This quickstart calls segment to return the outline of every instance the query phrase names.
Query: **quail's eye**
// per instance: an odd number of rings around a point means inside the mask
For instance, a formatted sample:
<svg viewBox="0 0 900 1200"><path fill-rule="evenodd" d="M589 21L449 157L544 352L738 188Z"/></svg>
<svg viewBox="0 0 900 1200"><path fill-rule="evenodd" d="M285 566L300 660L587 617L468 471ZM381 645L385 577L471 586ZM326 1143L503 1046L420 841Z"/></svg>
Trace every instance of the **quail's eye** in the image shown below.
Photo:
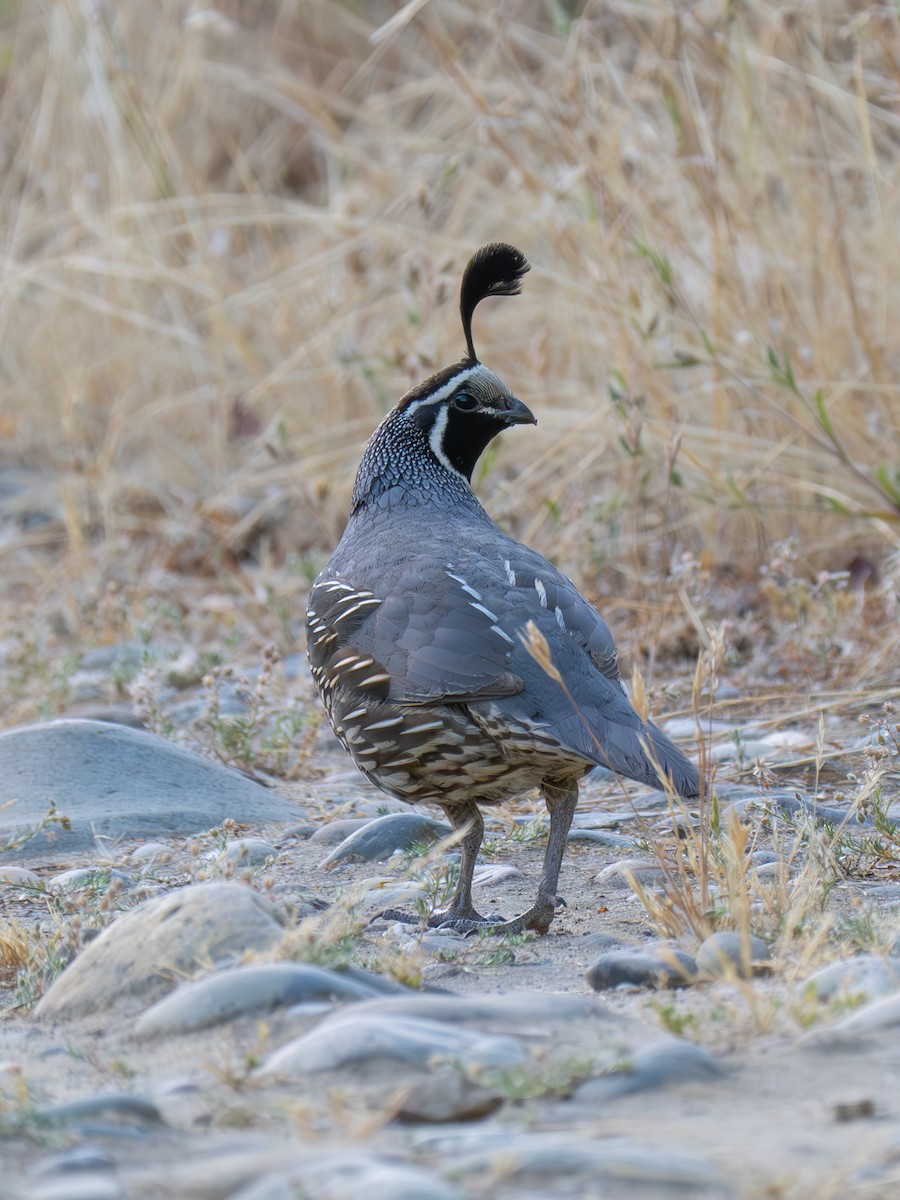
<svg viewBox="0 0 900 1200"><path fill-rule="evenodd" d="M475 397L465 392L461 392L454 397L454 406L458 409L464 411L473 411L477 406L478 402Z"/></svg>

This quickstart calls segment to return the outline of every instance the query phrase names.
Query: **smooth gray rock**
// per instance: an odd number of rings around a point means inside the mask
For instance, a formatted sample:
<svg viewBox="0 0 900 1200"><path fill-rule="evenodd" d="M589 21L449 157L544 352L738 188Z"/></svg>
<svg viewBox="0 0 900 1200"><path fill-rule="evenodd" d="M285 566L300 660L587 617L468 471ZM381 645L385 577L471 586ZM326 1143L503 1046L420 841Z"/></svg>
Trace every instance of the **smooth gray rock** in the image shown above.
<svg viewBox="0 0 900 1200"><path fill-rule="evenodd" d="M421 814L411 813L394 813L374 819L342 841L321 863L320 867L329 867L341 862L358 860L369 861L380 861L388 858L398 850L406 850L418 842L433 842L451 833L450 825Z"/></svg>
<svg viewBox="0 0 900 1200"><path fill-rule="evenodd" d="M402 1018L416 1018L460 1024L471 1021L499 1024L506 1029L517 1023L531 1026L555 1020L572 1021L586 1017L616 1019L596 997L571 993L537 992L522 991L496 994L455 995L450 993L415 993L362 1002L354 1007L353 1012L360 1015L384 1015Z"/></svg>
<svg viewBox="0 0 900 1200"><path fill-rule="evenodd" d="M766 795L765 804L776 811L780 811L794 818L807 815L817 822L830 824L839 827L847 827L850 831L860 828L874 828L874 819L865 815L860 822L857 810L850 808L839 808L822 804L817 801L807 799L796 794L778 793ZM897 819L889 819L888 823L895 828L900 823Z"/></svg>
<svg viewBox="0 0 900 1200"><path fill-rule="evenodd" d="M49 1154L37 1160L29 1169L29 1175L33 1178L70 1172L96 1171L100 1172L115 1168L115 1158L107 1149L95 1144L80 1143L57 1153Z"/></svg>
<svg viewBox="0 0 900 1200"><path fill-rule="evenodd" d="M540 1186L542 1195L553 1195L554 1181L565 1179L569 1187L578 1179L590 1180L591 1191L572 1191L566 1194L621 1197L629 1194L617 1187L633 1186L636 1196L660 1198L671 1196L697 1200L702 1196L724 1197L730 1194L720 1170L706 1158L676 1146L621 1137L592 1140L559 1133L529 1131L527 1136L511 1138L507 1130L476 1125L469 1134L415 1138L418 1147L443 1153L452 1159L455 1171L464 1178L502 1177L508 1184Z"/></svg>
<svg viewBox="0 0 900 1200"><path fill-rule="evenodd" d="M348 964L334 970L338 976L358 983L376 996L385 997L411 995L418 994L389 976L352 964Z"/></svg>
<svg viewBox="0 0 900 1200"><path fill-rule="evenodd" d="M372 997L379 994L374 988L354 979L312 964L272 963L234 968L201 980L185 984L146 1010L136 1022L134 1031L137 1036L144 1037L186 1033L252 1014L268 1013L276 1008L312 1000L355 1000Z"/></svg>
<svg viewBox="0 0 900 1200"><path fill-rule="evenodd" d="M189 886L157 897L125 913L87 946L53 983L34 1011L39 1018L67 1018L106 1009L124 997L171 990L177 979L209 964L274 944L282 935L283 916L274 905L250 889L236 882L216 882Z"/></svg>
<svg viewBox="0 0 900 1200"><path fill-rule="evenodd" d="M103 1093L37 1109L34 1117L39 1124L54 1126L71 1126L103 1115L121 1118L131 1123L154 1126L163 1124L161 1115L155 1104L144 1096L125 1092Z"/></svg>
<svg viewBox="0 0 900 1200"><path fill-rule="evenodd" d="M408 908L425 895L426 889L424 883L410 879L387 879L383 877L356 880L353 888L358 889L359 903L362 909L374 916L378 913L387 909L402 907Z"/></svg>
<svg viewBox="0 0 900 1200"><path fill-rule="evenodd" d="M23 888L41 888L45 886L43 878L29 869L9 864L0 863L0 885Z"/></svg>
<svg viewBox="0 0 900 1200"><path fill-rule="evenodd" d="M476 1120L497 1110L505 1102L502 1093L471 1078L452 1066L445 1066L431 1072L424 1078L411 1085L405 1092L396 1113L396 1120L407 1123L443 1123Z"/></svg>
<svg viewBox="0 0 900 1200"><path fill-rule="evenodd" d="M523 872L510 864L495 864L487 863L476 866L473 877L473 886L482 887L494 885L511 878L521 877Z"/></svg>
<svg viewBox="0 0 900 1200"><path fill-rule="evenodd" d="M215 856L218 863L239 867L263 867L278 858L279 851L269 843L259 838L238 838L230 841L220 853Z"/></svg>
<svg viewBox="0 0 900 1200"><path fill-rule="evenodd" d="M373 818L369 817L348 817L331 821L315 829L309 836L309 841L318 845L327 846L335 846L347 839L349 835L369 824Z"/></svg>
<svg viewBox="0 0 900 1200"><path fill-rule="evenodd" d="M56 893L67 891L87 891L97 893L105 893L114 881L127 888L134 886L135 880L117 868L111 868L102 863L87 867L75 868L56 874L47 881L47 890Z"/></svg>
<svg viewBox="0 0 900 1200"><path fill-rule="evenodd" d="M665 875L657 860L629 859L611 864L600 871L595 877L594 882L600 889L615 890L632 888L631 877L646 888L665 884Z"/></svg>
<svg viewBox="0 0 900 1200"><path fill-rule="evenodd" d="M126 1191L113 1171L87 1171L83 1173L68 1174L63 1176L53 1176L34 1182L23 1195L23 1200L126 1200Z"/></svg>
<svg viewBox="0 0 900 1200"><path fill-rule="evenodd" d="M11 853L30 858L95 848L95 835L101 839L199 833L220 824L230 816L245 824L296 820L297 806L240 774L144 731L102 722L72 719L14 728L0 734L0 841L42 821L52 801L70 823L69 830L56 824Z"/></svg>
<svg viewBox="0 0 900 1200"><path fill-rule="evenodd" d="M587 981L595 991L609 990L624 985L660 989L683 987L693 983L697 974L696 964L693 958L682 950L665 946L653 947L649 946L644 948L613 950L603 953L586 972Z"/></svg>
<svg viewBox="0 0 900 1200"><path fill-rule="evenodd" d="M900 899L900 883L870 883L866 881L852 883L852 889L868 897L880 900L893 900Z"/></svg>
<svg viewBox="0 0 900 1200"><path fill-rule="evenodd" d="M165 843L157 842L147 842L135 848L128 856L132 862L151 864L167 859L172 856L172 848Z"/></svg>
<svg viewBox="0 0 900 1200"><path fill-rule="evenodd" d="M311 840L313 836L320 831L320 827L309 821L301 821L293 824L281 832L284 837L293 837L299 840Z"/></svg>
<svg viewBox="0 0 900 1200"><path fill-rule="evenodd" d="M668 1085L692 1081L707 1081L721 1079L726 1073L721 1063L705 1048L686 1042L666 1042L640 1048L634 1052L626 1063L602 1076L589 1079L579 1085L574 1094L574 1100L590 1102L605 1101L624 1095Z"/></svg>
<svg viewBox="0 0 900 1200"><path fill-rule="evenodd" d="M836 997L862 997L868 1001L890 995L900 990L900 957L882 958L871 955L859 955L827 965L811 975L799 989L803 992L811 991L818 1000L827 1001Z"/></svg>
<svg viewBox="0 0 900 1200"><path fill-rule="evenodd" d="M461 1192L421 1168L389 1159L349 1149L340 1153L333 1152L305 1158L294 1167L269 1173L234 1192L227 1200L354 1200L358 1197L362 1200L462 1200Z"/></svg>
<svg viewBox="0 0 900 1200"><path fill-rule="evenodd" d="M614 829L630 819L635 819L634 812L626 816L621 812L610 812L576 811L572 823L572 828L589 829Z"/></svg>
<svg viewBox="0 0 900 1200"><path fill-rule="evenodd" d="M623 942L621 938L602 930L598 930L582 935L578 943L579 951L584 950L593 953L598 953L623 949L642 949Z"/></svg>
<svg viewBox="0 0 900 1200"><path fill-rule="evenodd" d="M827 1046L844 1043L851 1044L859 1039L900 1025L900 992L896 992L864 1005L828 1028L814 1030L804 1036L801 1041Z"/></svg>
<svg viewBox="0 0 900 1200"><path fill-rule="evenodd" d="M567 841L571 843L579 842L614 848L625 848L634 846L636 836L630 836L600 829L572 828L567 837Z"/></svg>
<svg viewBox="0 0 900 1200"><path fill-rule="evenodd" d="M771 972L772 967L769 948L765 941L751 934L746 941L741 934L731 931L721 931L708 936L697 950L696 964L699 974L708 978L727 978L736 976L742 979L748 979L755 975Z"/></svg>
<svg viewBox="0 0 900 1200"><path fill-rule="evenodd" d="M290 1078L377 1060L424 1066L435 1060L447 1060L475 1067L507 1067L527 1062L528 1054L519 1042L508 1036L479 1034L447 1022L373 1012L361 1012L355 1008L325 1018L311 1031L291 1041L270 1055L257 1074L261 1077Z"/></svg>

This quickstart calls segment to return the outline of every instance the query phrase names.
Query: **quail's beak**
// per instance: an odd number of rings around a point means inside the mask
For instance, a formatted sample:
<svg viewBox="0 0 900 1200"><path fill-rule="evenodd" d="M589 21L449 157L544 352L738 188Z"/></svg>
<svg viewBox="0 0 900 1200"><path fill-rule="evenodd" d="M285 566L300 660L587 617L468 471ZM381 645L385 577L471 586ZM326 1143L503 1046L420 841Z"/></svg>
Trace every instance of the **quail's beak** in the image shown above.
<svg viewBox="0 0 900 1200"><path fill-rule="evenodd" d="M521 401L515 397L510 397L505 414L505 421L508 426L523 424L529 424L536 425L537 421L530 409Z"/></svg>

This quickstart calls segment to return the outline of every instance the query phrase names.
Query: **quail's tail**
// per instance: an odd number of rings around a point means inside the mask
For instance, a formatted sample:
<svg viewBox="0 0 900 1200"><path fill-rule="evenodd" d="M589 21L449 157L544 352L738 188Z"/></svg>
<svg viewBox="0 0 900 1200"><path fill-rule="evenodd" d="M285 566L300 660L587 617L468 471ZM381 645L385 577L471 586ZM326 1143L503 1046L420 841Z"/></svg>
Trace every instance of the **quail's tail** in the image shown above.
<svg viewBox="0 0 900 1200"><path fill-rule="evenodd" d="M671 740L651 722L640 725L605 724L602 742L593 738L591 758L599 764L636 781L660 790L670 787L679 795L688 799L700 795L700 782L697 768Z"/></svg>

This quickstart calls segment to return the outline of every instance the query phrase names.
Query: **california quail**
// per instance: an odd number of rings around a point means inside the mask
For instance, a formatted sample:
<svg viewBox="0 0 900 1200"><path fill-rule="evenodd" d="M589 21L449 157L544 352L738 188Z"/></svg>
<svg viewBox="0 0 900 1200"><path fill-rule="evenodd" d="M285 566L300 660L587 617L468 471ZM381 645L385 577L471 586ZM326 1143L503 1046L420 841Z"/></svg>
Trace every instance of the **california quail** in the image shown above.
<svg viewBox="0 0 900 1200"><path fill-rule="evenodd" d="M529 266L521 252L506 244L491 244L477 251L462 276L460 308L468 354L406 394L380 424L365 447L352 494L349 521L337 548L311 590L306 617L311 671L334 731L363 773L381 789L407 802L437 803L462 836L458 883L451 903L431 923L508 932L530 929L546 932L554 916L558 875L578 796L578 780L598 763L655 788L670 786L685 798L699 794L697 769L664 734L636 714L621 680L614 641L604 620L566 577L535 551L507 536L489 517L470 488L471 471L490 440L509 426L536 423L531 411L476 356L470 328L474 309L488 295L517 295ZM484 830L479 805L497 803L539 786L551 816L549 836L536 902L521 918L498 923L479 916L471 901L472 876ZM524 645L526 628L547 646L553 663L549 674Z"/></svg>

